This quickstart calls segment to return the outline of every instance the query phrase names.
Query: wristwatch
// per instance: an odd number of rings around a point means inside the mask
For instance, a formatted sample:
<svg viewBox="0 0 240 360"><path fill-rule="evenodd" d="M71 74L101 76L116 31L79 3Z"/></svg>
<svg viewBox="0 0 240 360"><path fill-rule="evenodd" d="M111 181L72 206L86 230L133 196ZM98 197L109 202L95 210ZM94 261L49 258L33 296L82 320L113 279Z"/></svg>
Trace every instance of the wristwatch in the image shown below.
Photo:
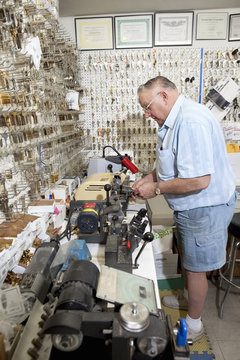
<svg viewBox="0 0 240 360"><path fill-rule="evenodd" d="M156 195L160 195L161 193L161 191L159 187L159 182L156 183L155 193Z"/></svg>

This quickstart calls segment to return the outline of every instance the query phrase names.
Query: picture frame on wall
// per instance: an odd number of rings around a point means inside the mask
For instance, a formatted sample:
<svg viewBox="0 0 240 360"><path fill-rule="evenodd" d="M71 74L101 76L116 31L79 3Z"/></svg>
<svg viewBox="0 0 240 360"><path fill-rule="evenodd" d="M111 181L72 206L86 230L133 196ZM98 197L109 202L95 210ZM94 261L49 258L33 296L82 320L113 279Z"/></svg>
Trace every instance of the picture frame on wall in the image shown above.
<svg viewBox="0 0 240 360"><path fill-rule="evenodd" d="M76 43L77 47L81 50L97 50L112 49L114 48L113 41L113 17L82 17L80 18L75 18L75 27Z"/></svg>
<svg viewBox="0 0 240 360"><path fill-rule="evenodd" d="M151 48L153 45L153 14L147 14L139 15L135 15L123 16L114 16L115 22L115 45L116 49L125 48Z"/></svg>
<svg viewBox="0 0 240 360"><path fill-rule="evenodd" d="M240 41L240 13L236 13L238 14L230 14L229 21L229 26L228 41Z"/></svg>
<svg viewBox="0 0 240 360"><path fill-rule="evenodd" d="M203 12L197 14L196 36L196 40L225 40L227 36L227 31L228 13L226 12Z"/></svg>
<svg viewBox="0 0 240 360"><path fill-rule="evenodd" d="M169 12L167 13L155 13L155 46L171 46L188 45L192 45L193 22L193 18L194 12L185 12L177 13Z"/></svg>

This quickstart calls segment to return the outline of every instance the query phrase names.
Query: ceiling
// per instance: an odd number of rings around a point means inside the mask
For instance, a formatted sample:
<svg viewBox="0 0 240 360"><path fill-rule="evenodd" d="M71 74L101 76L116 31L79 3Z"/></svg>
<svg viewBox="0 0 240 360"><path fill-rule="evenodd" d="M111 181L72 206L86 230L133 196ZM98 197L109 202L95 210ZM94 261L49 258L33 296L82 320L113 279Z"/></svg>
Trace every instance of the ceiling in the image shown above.
<svg viewBox="0 0 240 360"><path fill-rule="evenodd" d="M149 12L172 11L215 9L219 9L240 8L240 0L164 0L94 0L59 0L59 16L62 17L74 16L95 15L111 14Z"/></svg>

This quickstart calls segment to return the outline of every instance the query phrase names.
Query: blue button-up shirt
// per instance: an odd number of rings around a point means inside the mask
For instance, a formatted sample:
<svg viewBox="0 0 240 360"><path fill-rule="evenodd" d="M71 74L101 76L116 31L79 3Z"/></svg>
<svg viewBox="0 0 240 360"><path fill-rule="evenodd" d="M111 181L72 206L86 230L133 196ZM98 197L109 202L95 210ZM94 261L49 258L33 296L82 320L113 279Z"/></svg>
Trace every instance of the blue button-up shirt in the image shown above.
<svg viewBox="0 0 240 360"><path fill-rule="evenodd" d="M233 194L235 190L235 177L228 159L224 137L218 120L214 117L209 109L205 106L197 103L180 95L175 103L164 124L158 128L158 137L156 153L156 170L158 181L164 181L176 178L192 178L211 174L210 184L206 189L189 194L175 195L177 194L164 194L165 199L173 210L183 211L198 207L211 206L219 205L227 202Z"/></svg>

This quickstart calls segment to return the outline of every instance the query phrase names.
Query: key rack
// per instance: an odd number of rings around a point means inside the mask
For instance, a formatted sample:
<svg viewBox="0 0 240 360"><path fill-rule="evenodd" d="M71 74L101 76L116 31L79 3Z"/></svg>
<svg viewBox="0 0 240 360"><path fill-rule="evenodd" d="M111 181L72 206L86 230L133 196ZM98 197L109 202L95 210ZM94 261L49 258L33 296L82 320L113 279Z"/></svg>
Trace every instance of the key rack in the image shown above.
<svg viewBox="0 0 240 360"><path fill-rule="evenodd" d="M2 1L0 7L0 48L1 52L0 61L0 162L1 169L0 210L0 219L10 218L13 212L24 212L30 200L38 198L51 183L51 174L58 173L60 177L71 171L77 173L81 170L81 152L85 147L85 137L82 128L82 110L71 110L65 96L70 91L80 92L81 88L78 80L79 66L79 52L55 19L46 9L41 9L37 1ZM31 53L32 48L36 49L39 43L38 53Z"/></svg>

